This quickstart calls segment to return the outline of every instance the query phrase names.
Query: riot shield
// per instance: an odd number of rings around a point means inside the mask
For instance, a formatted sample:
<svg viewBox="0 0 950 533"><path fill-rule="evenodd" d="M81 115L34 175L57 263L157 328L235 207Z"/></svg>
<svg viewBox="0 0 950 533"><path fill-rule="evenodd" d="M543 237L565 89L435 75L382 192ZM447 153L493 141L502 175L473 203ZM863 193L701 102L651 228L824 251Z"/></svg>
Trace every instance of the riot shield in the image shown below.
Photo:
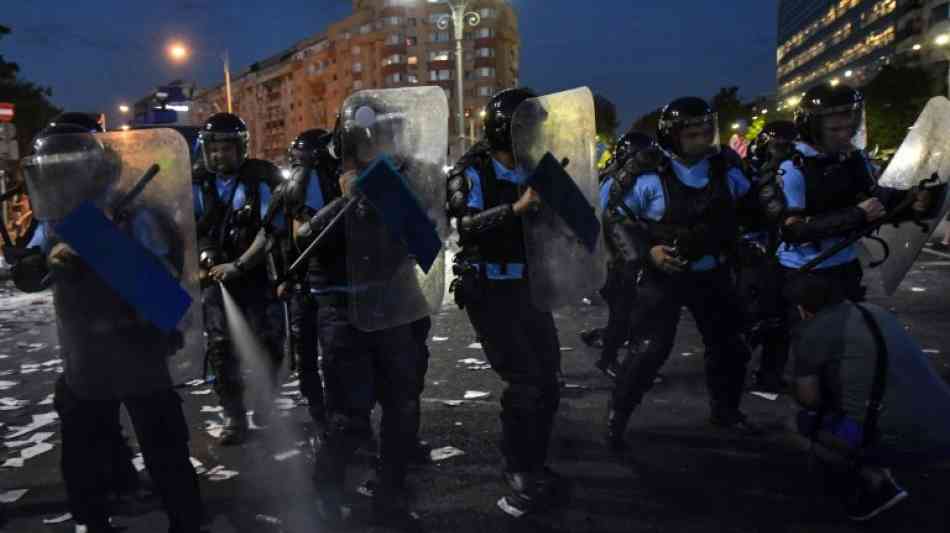
<svg viewBox="0 0 950 533"><path fill-rule="evenodd" d="M937 176L937 184L947 183L950 174L950 100L939 95L929 101L879 180L880 185L903 190L907 190L917 186L924 180ZM913 264L920 252L950 208L950 187L946 187L939 198L935 198L936 206L931 212L934 216L925 222L926 228L913 222L905 222L897 226L888 225L881 228L879 235L888 245L892 254L881 266L883 288L886 294L893 294Z"/></svg>
<svg viewBox="0 0 950 533"><path fill-rule="evenodd" d="M150 356L175 354L165 359L175 384L201 375L204 347L189 152L182 135L170 129L152 129L99 134L52 135L41 140L45 144L35 155L25 159L23 168L35 216L52 227L53 240L68 243L82 260L77 276L53 285L60 339L63 348L77 354L122 350L134 377Z"/></svg>
<svg viewBox="0 0 950 533"><path fill-rule="evenodd" d="M542 200L541 209L522 218L532 300L537 309L548 310L579 302L602 287L606 277L605 251L599 227L598 177L594 158L596 130L593 99L590 90L586 87L526 100L515 110L511 127L512 144L516 161Z"/></svg>
<svg viewBox="0 0 950 533"><path fill-rule="evenodd" d="M343 169L358 173L355 186L361 200L346 215L348 277L352 288L349 300L349 315L354 326L365 331L375 331L407 324L437 311L444 297L445 263L442 245L448 235L448 225L444 210L445 197L444 174L448 142L448 104L443 90L439 86L361 91L346 98L341 115Z"/></svg>

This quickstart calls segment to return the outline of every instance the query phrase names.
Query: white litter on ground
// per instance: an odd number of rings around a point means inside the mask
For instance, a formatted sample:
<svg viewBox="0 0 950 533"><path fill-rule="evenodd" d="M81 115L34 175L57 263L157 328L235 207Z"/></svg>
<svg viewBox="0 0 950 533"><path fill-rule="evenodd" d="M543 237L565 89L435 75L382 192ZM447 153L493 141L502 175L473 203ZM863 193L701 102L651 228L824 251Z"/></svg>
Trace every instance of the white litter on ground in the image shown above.
<svg viewBox="0 0 950 533"><path fill-rule="evenodd" d="M490 397L490 392L470 390L465 392L463 398L469 400L484 399Z"/></svg>
<svg viewBox="0 0 950 533"><path fill-rule="evenodd" d="M53 524L58 524L72 519L72 513L66 513L61 515L54 517L43 519L43 523L52 525Z"/></svg>
<svg viewBox="0 0 950 533"><path fill-rule="evenodd" d="M433 462L438 462L454 457L464 455L465 452L457 448L450 446L440 448L431 450L430 457Z"/></svg>

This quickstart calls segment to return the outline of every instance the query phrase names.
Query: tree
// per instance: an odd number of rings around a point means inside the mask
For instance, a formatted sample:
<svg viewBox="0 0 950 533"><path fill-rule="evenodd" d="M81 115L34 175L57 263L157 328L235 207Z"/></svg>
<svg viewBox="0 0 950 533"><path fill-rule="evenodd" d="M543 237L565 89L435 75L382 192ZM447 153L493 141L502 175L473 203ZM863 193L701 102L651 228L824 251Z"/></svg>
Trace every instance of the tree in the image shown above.
<svg viewBox="0 0 950 533"><path fill-rule="evenodd" d="M616 136L616 131L620 124L617 114L616 107L612 101L599 94L594 94L594 100L596 129L597 135L604 135L613 138Z"/></svg>
<svg viewBox="0 0 950 533"><path fill-rule="evenodd" d="M12 102L16 105L14 120L17 129L18 147L22 155L27 154L29 145L34 136L54 117L62 111L51 103L49 99L52 93L50 89L25 80L18 79L19 67L16 63L7 61L0 55L0 102ZM0 39L11 32L10 28L0 25Z"/></svg>
<svg viewBox="0 0 950 533"><path fill-rule="evenodd" d="M879 146L883 149L897 148L901 143L929 99L935 95L943 93L943 83L921 68L885 66L876 77L863 87L865 100L869 147Z"/></svg>
<svg viewBox="0 0 950 533"><path fill-rule="evenodd" d="M739 87L732 86L721 88L712 98L710 103L717 112L718 116L721 142L726 142L732 135L732 126L738 119L747 119L751 115L749 107L742 103L738 95Z"/></svg>

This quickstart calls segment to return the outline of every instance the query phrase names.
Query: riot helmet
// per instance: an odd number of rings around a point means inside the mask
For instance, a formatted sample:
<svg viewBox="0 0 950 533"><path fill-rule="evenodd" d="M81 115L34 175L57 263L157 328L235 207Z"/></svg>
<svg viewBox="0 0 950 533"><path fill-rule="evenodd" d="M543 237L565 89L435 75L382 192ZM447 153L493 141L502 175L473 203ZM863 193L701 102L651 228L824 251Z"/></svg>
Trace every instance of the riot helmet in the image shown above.
<svg viewBox="0 0 950 533"><path fill-rule="evenodd" d="M865 111L864 98L861 92L846 85L833 86L822 84L809 89L804 96L795 112L794 121L801 140L824 152L833 153L844 153L864 149L866 142Z"/></svg>
<svg viewBox="0 0 950 533"><path fill-rule="evenodd" d="M98 133L103 133L104 129L101 123L88 113L74 112L64 112L57 116L50 122L49 127L54 127L69 124L82 128L85 132Z"/></svg>
<svg viewBox="0 0 950 533"><path fill-rule="evenodd" d="M215 174L235 174L243 164L247 157L249 138L249 133L245 123L239 116L229 113L217 113L209 118L199 133L199 142L206 169Z"/></svg>
<svg viewBox="0 0 950 533"><path fill-rule="evenodd" d="M797 130L793 122L784 120L778 120L766 124L750 145L747 160L752 167L757 170L769 161L775 159L781 160L786 158L794 148L794 143L797 137Z"/></svg>
<svg viewBox="0 0 950 533"><path fill-rule="evenodd" d="M512 152L511 124L515 111L521 103L528 99L537 97L535 92L527 88L513 88L504 90L494 95L490 100L485 109L486 113L484 121L484 131L490 147L494 150Z"/></svg>
<svg viewBox="0 0 950 533"><path fill-rule="evenodd" d="M691 163L718 152L720 148L719 135L718 115L708 103L697 97L684 97L675 100L663 108L658 124L657 135L658 144L673 157L687 163Z"/></svg>
<svg viewBox="0 0 950 533"><path fill-rule="evenodd" d="M328 149L332 139L332 134L324 129L317 128L304 131L297 136L288 149L288 158L291 165L302 165L311 166L315 165L320 158L329 155Z"/></svg>

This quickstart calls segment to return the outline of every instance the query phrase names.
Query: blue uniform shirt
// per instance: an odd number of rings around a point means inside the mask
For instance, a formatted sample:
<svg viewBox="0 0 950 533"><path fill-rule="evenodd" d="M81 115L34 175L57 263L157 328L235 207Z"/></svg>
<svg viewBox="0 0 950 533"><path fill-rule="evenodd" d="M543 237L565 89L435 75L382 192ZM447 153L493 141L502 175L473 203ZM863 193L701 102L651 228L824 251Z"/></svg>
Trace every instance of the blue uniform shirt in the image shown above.
<svg viewBox="0 0 950 533"><path fill-rule="evenodd" d="M804 265L825 250L842 241L845 237L836 237L822 240L818 243L804 243L798 244L782 243L779 248L778 255L780 264L787 268L796 269ZM804 209L806 205L806 190L805 179L802 173L792 161L784 161L781 166L783 188L789 209ZM853 261L857 258L856 245L851 245L818 265L818 269L833 267ZM820 153L809 145L804 143L796 143L796 148L806 157L815 157ZM874 171L869 163L869 170Z"/></svg>
<svg viewBox="0 0 950 533"><path fill-rule="evenodd" d="M508 263L505 270L500 264L492 263L485 263L487 278L500 280L509 279L519 279L523 278L524 265L520 263ZM481 177L474 168L470 167L464 172L470 183L468 207L473 209L484 210L484 197L481 182ZM497 179L507 181L519 185L523 184L527 178L520 169L508 169L493 158L492 162ZM480 263L476 268L483 268Z"/></svg>
<svg viewBox="0 0 950 533"><path fill-rule="evenodd" d="M624 203L638 216L657 222L661 220L665 214L666 202L660 177L655 173L648 173L640 176L635 184L625 196ZM702 188L706 186L709 180L709 162L708 158L690 167L674 159L672 161L672 167L677 178L685 185L692 188ZM733 198L739 198L745 195L752 185L739 168L730 168L727 174L729 187ZM689 269L698 272L713 270L718 264L718 258L711 256L706 256L690 263Z"/></svg>
<svg viewBox="0 0 950 533"><path fill-rule="evenodd" d="M238 184L236 179L232 177L215 177L215 184L219 200L226 201L233 191L232 209L237 209L244 205L246 198L246 193L244 184ZM260 211L262 217L264 216L271 199L271 191L269 187L266 183L259 183ZM197 219L204 215L204 202L199 185L193 185L194 211ZM238 188L234 191L235 184Z"/></svg>
<svg viewBox="0 0 950 533"><path fill-rule="evenodd" d="M305 205L311 209L318 210L326 204L320 185L320 177L316 170L312 170L306 192Z"/></svg>

